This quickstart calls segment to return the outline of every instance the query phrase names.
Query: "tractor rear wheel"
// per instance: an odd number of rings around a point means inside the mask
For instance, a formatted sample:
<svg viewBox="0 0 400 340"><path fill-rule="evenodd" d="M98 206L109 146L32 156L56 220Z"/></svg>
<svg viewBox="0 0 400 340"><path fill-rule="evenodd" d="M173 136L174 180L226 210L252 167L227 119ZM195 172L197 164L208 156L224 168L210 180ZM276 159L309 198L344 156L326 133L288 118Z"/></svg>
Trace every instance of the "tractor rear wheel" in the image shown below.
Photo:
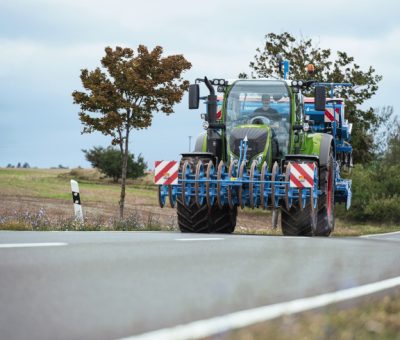
<svg viewBox="0 0 400 340"><path fill-rule="evenodd" d="M334 228L334 185L335 181L334 176L334 166L333 151L331 147L329 155L327 166L321 166L320 171L320 189L322 193L318 199L318 212L316 229L314 233L317 236L329 236Z"/></svg>
<svg viewBox="0 0 400 340"><path fill-rule="evenodd" d="M313 236L313 223L315 226L316 220L316 212L312 209L309 203L303 210L298 206L293 205L288 209L282 205L281 210L281 225L282 231L285 236Z"/></svg>
<svg viewBox="0 0 400 340"><path fill-rule="evenodd" d="M220 209L216 203L209 210L206 204L198 206L194 197L191 198L188 206L186 206L180 197L177 197L177 213L178 225L181 232L200 233L232 233L234 230L236 225L237 211L237 206L231 208L227 205ZM200 157L196 155L192 156L188 154L182 157L181 164L187 160L191 167L193 172L199 159L203 161L204 165L213 159L209 156L206 157L202 155Z"/></svg>

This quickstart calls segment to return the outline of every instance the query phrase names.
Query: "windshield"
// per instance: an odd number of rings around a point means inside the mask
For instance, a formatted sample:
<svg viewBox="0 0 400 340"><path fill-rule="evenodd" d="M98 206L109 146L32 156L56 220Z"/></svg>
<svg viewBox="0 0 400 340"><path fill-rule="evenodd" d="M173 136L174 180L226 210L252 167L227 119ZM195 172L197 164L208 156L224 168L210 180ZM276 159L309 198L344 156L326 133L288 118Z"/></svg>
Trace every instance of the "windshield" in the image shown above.
<svg viewBox="0 0 400 340"><path fill-rule="evenodd" d="M228 95L226 107L226 124L228 136L235 127L243 125L262 125L271 127L273 134L278 141L280 150L282 155L287 155L289 143L290 119L290 98L287 86L284 82L271 80L256 80L252 81L244 80L235 83Z"/></svg>

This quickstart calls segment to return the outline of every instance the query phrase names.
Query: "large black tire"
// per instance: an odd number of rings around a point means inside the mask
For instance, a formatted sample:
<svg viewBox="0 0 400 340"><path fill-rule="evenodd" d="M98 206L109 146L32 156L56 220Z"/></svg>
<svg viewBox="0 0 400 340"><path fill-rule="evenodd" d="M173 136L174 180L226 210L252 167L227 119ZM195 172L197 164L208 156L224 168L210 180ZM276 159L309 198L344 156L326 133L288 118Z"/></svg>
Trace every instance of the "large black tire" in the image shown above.
<svg viewBox="0 0 400 340"><path fill-rule="evenodd" d="M318 199L318 207L317 222L316 229L314 233L317 236L329 236L334 229L334 221L335 223L334 214L334 166L333 149L331 148L329 152L328 162L325 166L321 166L320 171L320 189L322 192Z"/></svg>
<svg viewBox="0 0 400 340"><path fill-rule="evenodd" d="M192 201L189 207L186 207L178 197L177 202L177 207L178 225L181 232L202 233L233 233L236 225L237 207L230 209L229 206L225 206L221 209L214 205L210 212L206 205L199 207Z"/></svg>
<svg viewBox="0 0 400 340"><path fill-rule="evenodd" d="M209 214L209 224L212 232L219 233L233 233L235 229L237 216L237 206L233 207L232 209L227 205L220 209L216 206L214 206Z"/></svg>
<svg viewBox="0 0 400 340"><path fill-rule="evenodd" d="M209 210L206 204L198 207L193 197L191 200L189 206L185 206L180 197L177 197L177 211L178 225L181 232L202 233L232 233L236 227L237 207L232 209L228 206L225 206L221 209L215 205ZM184 161L188 161L193 170L199 159L201 159L206 165L211 158L209 157L192 157L188 155L181 159L181 165Z"/></svg>
<svg viewBox="0 0 400 340"><path fill-rule="evenodd" d="M282 233L286 236L313 236L313 229L312 225L316 223L316 212L312 210L310 205L307 205L302 211L299 206L292 206L289 210L284 206L281 207L281 223Z"/></svg>
<svg viewBox="0 0 400 340"><path fill-rule="evenodd" d="M316 209L313 209L311 205L311 199L302 210L298 204L291 206L288 210L284 203L281 207L281 223L282 233L286 236L313 236L316 228L317 220L317 213Z"/></svg>
<svg viewBox="0 0 400 340"><path fill-rule="evenodd" d="M208 209L206 205L202 206L199 208L193 199L188 207L184 205L180 198L177 198L177 213L178 225L181 232L209 233L213 231L209 228L208 217Z"/></svg>

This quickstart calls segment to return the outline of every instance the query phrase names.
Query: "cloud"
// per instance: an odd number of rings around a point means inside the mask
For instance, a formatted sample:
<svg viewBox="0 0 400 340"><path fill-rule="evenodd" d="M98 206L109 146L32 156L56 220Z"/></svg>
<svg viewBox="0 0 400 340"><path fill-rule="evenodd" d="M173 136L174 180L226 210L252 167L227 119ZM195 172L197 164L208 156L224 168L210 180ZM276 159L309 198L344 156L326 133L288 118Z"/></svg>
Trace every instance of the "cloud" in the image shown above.
<svg viewBox="0 0 400 340"><path fill-rule="evenodd" d="M324 47L349 52L364 69L370 65L385 77L378 94L373 100L373 106L393 104L396 92L400 55L400 23L398 19L400 4L397 0L381 0L379 4L373 2L340 0L330 3L313 0L302 2L291 0L284 2L259 0L239 1L207 0L197 3L180 0L149 0L140 2L127 0L15 0L0 2L0 90L2 94L0 109L2 116L0 123L0 165L13 161L28 161L34 165L85 164L80 149L100 144L106 145L110 141L100 135L80 136L81 127L77 115L78 107L72 104L71 91L81 88L79 76L81 67L92 69L99 65L105 46L128 46L134 48L140 43L151 47L162 45L166 54L183 54L193 64L193 68L183 76L191 80L201 76L235 78L239 72L246 71L257 47L263 46L265 34L269 32L281 33L287 31L296 36L310 37ZM143 152L147 160L163 157L177 158L179 153L187 149L188 136L201 132L201 123L198 113L186 110L186 96L184 102L176 107L176 113L170 117L157 116L151 129L135 133L133 139L133 152ZM168 146L154 146L154 135L166 135ZM59 149L63 154L62 160L57 160ZM61 143L51 143L56 137Z"/></svg>

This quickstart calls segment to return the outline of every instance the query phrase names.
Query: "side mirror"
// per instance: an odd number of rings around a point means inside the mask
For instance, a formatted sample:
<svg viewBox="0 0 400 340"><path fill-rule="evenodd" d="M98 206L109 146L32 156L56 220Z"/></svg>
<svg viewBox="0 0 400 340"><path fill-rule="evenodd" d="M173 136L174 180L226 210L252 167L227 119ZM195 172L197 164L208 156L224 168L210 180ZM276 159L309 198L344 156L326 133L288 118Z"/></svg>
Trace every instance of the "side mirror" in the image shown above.
<svg viewBox="0 0 400 340"><path fill-rule="evenodd" d="M315 101L314 106L315 104L315 110L320 111L325 111L326 99L326 95L325 86L315 86Z"/></svg>
<svg viewBox="0 0 400 340"><path fill-rule="evenodd" d="M189 87L189 109L198 109L199 107L199 95L200 93L199 84L191 84Z"/></svg>

